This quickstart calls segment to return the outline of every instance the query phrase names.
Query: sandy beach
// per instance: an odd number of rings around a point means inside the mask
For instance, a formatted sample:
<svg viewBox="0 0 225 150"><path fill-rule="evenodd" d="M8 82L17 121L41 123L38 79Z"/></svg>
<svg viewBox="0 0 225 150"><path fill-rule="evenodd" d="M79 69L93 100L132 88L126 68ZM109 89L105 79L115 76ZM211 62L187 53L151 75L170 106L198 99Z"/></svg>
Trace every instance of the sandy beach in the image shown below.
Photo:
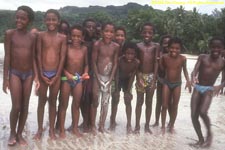
<svg viewBox="0 0 225 150"><path fill-rule="evenodd" d="M190 101L191 95L188 91L184 89L185 84L185 80L183 77L182 91L178 111L178 115L175 124L175 134L171 134L167 132L164 136L160 132L161 126L155 127L151 127L153 134L144 134L145 114L145 106L143 105L141 120L141 131L139 136L134 134L128 135L126 133L126 119L124 103L122 94L120 101L116 120L117 122L117 126L115 132L111 132L103 134L99 133L95 136L86 132L82 138L78 138L70 133L68 132L65 140L58 139L54 141L50 140L48 136L48 108L46 104L44 123L45 130L41 141L35 141L32 139L37 129L37 116L36 109L37 111L38 98L35 96L33 91L30 99L29 112L23 135L28 141L28 146L21 146L18 144L13 147L9 147L7 143L10 131L9 120L9 114L11 107L11 103L10 94L5 94L1 89L0 94L0 150L73 150L138 150L194 150L198 148L188 146L191 143L195 143L197 140L197 136L192 126L190 112ZM225 122L224 118L225 110L225 96L219 95L213 99L209 112L211 120L213 135L213 142L211 147L206 150L225 150ZM132 126L134 129L135 119L136 92L134 87L132 91L133 92L132 109ZM190 75L196 61L196 56L186 55L188 59L187 67ZM2 65L4 53L3 46L4 45L0 44L0 82L2 88ZM153 110L150 124L152 125L155 121L155 107L156 99L154 94L153 103ZM67 115L65 127L69 127L71 123L70 105L67 111ZM109 110L106 122L106 128L109 128L109 119L111 110ZM98 124L100 106L98 110L97 122ZM221 78L220 77L216 83L220 83ZM205 134L205 129L202 125L204 136ZM82 121L82 117L80 117L80 124Z"/></svg>

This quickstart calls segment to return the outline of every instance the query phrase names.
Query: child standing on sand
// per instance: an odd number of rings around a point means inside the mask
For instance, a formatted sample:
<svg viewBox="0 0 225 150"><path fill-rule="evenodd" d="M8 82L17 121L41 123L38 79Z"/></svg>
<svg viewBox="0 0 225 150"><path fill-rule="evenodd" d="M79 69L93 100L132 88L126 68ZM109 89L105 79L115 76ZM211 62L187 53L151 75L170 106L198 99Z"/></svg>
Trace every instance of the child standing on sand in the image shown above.
<svg viewBox="0 0 225 150"><path fill-rule="evenodd" d="M17 10L15 15L16 19L16 29L10 29L6 31L5 36L4 46L5 50L4 64L3 75L3 91L7 94L7 87L10 91L12 103L12 108L10 114L10 130L11 128L10 136L8 141L8 145L11 146L15 145L17 141L21 145L28 145L22 134L27 117L28 113L29 101L32 87L33 79L36 83L36 89L38 89L39 85L35 55L35 36L27 30L29 23L33 22L34 16L34 12L30 7L26 6L20 6Z"/></svg>
<svg viewBox="0 0 225 150"><path fill-rule="evenodd" d="M141 35L143 39L143 41L137 44L138 50L139 48L138 55L138 59L140 60L140 64L138 69L136 85L137 96L136 111L136 120L135 133L140 133L140 119L142 110L142 106L144 102L144 94L146 97L145 96L146 111L146 115L145 132L148 133L152 133L149 127L152 109L152 98L154 93L157 75L158 65L158 61L157 59L159 55L160 49L160 47L158 43L156 43L152 42L152 40L154 32L154 28L152 24L150 23L146 23L142 26L141 31Z"/></svg>
<svg viewBox="0 0 225 150"><path fill-rule="evenodd" d="M191 91L191 86L186 66L186 57L179 54L182 48L182 43L180 39L175 37L170 39L168 45L169 54L164 54L160 60L160 67L165 73L163 80L162 99L162 111L161 115L162 123L162 130L163 134L165 133L165 129L166 113L169 105L171 104L171 116L170 121L168 127L169 127L169 131L172 133L174 129L174 125L177 115L178 105L180 97L181 89L181 82L182 84L181 78L181 74L182 70L183 70L185 78L186 78L186 87L184 88L188 88L190 93Z"/></svg>
<svg viewBox="0 0 225 150"><path fill-rule="evenodd" d="M194 68L194 69L191 75L191 79L192 83L194 86L194 90L192 94L191 101L191 115L193 126L197 135L199 140L197 143L193 144L195 146L208 147L211 145L212 141L212 136L210 119L208 115L208 110L210 106L211 102L213 98L213 95L218 94L220 89L224 87L225 83L224 81L219 85L218 86L214 86L214 84L221 71L224 71L225 64L225 60L221 57L221 53L224 48L224 39L220 37L213 37L209 42L210 54L203 54L199 56ZM199 117L201 117L205 126L206 126L207 136L206 140L204 140L200 124Z"/></svg>
<svg viewBox="0 0 225 150"><path fill-rule="evenodd" d="M38 62L38 66L40 74L40 81L39 100L37 113L38 119L38 130L34 138L40 140L43 131L43 127L44 107L48 99L49 105L49 135L51 139L56 139L54 128L56 113L56 102L58 93L60 86L60 81L61 73L63 68L65 57L67 45L66 44L66 36L62 34L58 33L58 27L60 20L60 16L57 10L48 9L44 16L44 20L47 27L47 31L40 32L38 36L37 47ZM47 100L47 91L49 87L49 96Z"/></svg>
<svg viewBox="0 0 225 150"><path fill-rule="evenodd" d="M100 132L104 132L105 131L104 127L108 109L108 105L110 96L110 87L111 83L116 71L117 66L118 58L119 45L112 41L115 31L115 26L111 23L107 23L103 26L102 31L102 40L96 41L93 48L92 57L92 61L94 73L93 84L93 99L91 107L91 111L92 131L95 135L96 130L95 123L96 114L98 105L98 99L100 95L101 97L101 109L99 126L99 130Z"/></svg>
<svg viewBox="0 0 225 150"><path fill-rule="evenodd" d="M66 112L68 105L68 104L70 93L72 93L73 100L72 105L72 119L74 123L72 127L72 132L80 138L81 134L78 129L79 113L80 103L81 97L83 93L83 87L82 80L86 77L88 76L88 64L87 51L87 47L86 47L82 45L81 44L83 37L83 29L80 25L76 25L71 28L71 36L72 44L68 46L68 50L66 55L66 59L63 72L64 72L64 77L62 77L62 80L60 94L59 114L60 122L60 136L61 138L65 138L65 130L64 128ZM65 76L67 79L64 80ZM76 77L76 79L73 78Z"/></svg>

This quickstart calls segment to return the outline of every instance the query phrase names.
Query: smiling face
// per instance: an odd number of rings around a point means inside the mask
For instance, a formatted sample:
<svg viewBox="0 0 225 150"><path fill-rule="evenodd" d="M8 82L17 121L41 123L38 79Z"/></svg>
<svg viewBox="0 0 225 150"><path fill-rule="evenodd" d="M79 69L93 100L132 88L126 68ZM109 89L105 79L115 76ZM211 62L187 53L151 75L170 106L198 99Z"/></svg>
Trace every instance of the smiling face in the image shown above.
<svg viewBox="0 0 225 150"><path fill-rule="evenodd" d="M115 34L115 42L116 42L120 45L122 45L124 43L125 39L125 34L123 30L117 30Z"/></svg>
<svg viewBox="0 0 225 150"><path fill-rule="evenodd" d="M83 39L83 35L82 31L77 29L73 29L71 33L71 37L72 43L74 46L79 46L81 43Z"/></svg>
<svg viewBox="0 0 225 150"><path fill-rule="evenodd" d="M152 40L152 39L154 32L153 27L149 25L145 25L142 30L141 35L144 41L144 43L149 44Z"/></svg>
<svg viewBox="0 0 225 150"><path fill-rule="evenodd" d="M162 47L164 52L167 53L168 53L169 49L168 51L168 43L170 39L171 38L164 38L162 42Z"/></svg>
<svg viewBox="0 0 225 150"><path fill-rule="evenodd" d="M169 53L171 57L177 57L180 53L181 49L181 45L178 43L172 43L169 48Z"/></svg>
<svg viewBox="0 0 225 150"><path fill-rule="evenodd" d="M110 24L107 24L104 28L102 32L102 36L104 41L109 42L113 39L115 30L114 26Z"/></svg>
<svg viewBox="0 0 225 150"><path fill-rule="evenodd" d="M26 12L22 10L18 10L16 13L16 21L15 19L16 23L16 28L20 30L26 29L30 21L29 20L27 12Z"/></svg>
<svg viewBox="0 0 225 150"><path fill-rule="evenodd" d="M209 46L210 50L211 50L210 53L212 58L218 58L220 56L221 52L224 48L224 46L222 42L222 41L216 39L214 40L213 40Z"/></svg>
<svg viewBox="0 0 225 150"><path fill-rule="evenodd" d="M49 12L51 13L47 13L45 17L45 23L48 29L48 31L56 31L59 24L59 19L56 14Z"/></svg>

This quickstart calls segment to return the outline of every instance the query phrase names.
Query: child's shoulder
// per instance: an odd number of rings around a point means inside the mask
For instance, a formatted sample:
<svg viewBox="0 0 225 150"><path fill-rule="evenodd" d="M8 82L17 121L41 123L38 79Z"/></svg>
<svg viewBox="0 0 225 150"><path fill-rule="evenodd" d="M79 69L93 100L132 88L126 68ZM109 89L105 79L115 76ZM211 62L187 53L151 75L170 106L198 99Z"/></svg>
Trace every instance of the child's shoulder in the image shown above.
<svg viewBox="0 0 225 150"><path fill-rule="evenodd" d="M5 31L6 36L7 35L11 35L15 33L16 29L9 29Z"/></svg>

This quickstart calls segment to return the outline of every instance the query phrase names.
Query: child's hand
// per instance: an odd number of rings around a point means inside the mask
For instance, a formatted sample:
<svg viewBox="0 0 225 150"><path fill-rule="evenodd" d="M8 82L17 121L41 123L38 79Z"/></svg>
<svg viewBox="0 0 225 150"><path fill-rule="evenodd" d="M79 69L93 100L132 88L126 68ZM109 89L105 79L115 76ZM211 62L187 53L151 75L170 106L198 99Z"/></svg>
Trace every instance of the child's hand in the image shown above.
<svg viewBox="0 0 225 150"><path fill-rule="evenodd" d="M213 95L214 95L218 96L221 89L221 86L214 86L213 89Z"/></svg>
<svg viewBox="0 0 225 150"><path fill-rule="evenodd" d="M66 75L68 81L73 81L74 80L73 77L74 75L69 73L67 74Z"/></svg>
<svg viewBox="0 0 225 150"><path fill-rule="evenodd" d="M192 78L191 82L192 86L193 86L198 83L199 83L198 79L199 78L195 77L193 78Z"/></svg>
<svg viewBox="0 0 225 150"><path fill-rule="evenodd" d="M38 79L34 79L35 85L35 95L38 95L38 91L40 86L40 83Z"/></svg>
<svg viewBox="0 0 225 150"><path fill-rule="evenodd" d="M49 85L50 83L50 79L49 79L43 75L41 75L41 77L44 82Z"/></svg>
<svg viewBox="0 0 225 150"><path fill-rule="evenodd" d="M185 89L189 88L188 89L190 94L192 90L191 83L192 82L188 81L186 83Z"/></svg>
<svg viewBox="0 0 225 150"><path fill-rule="evenodd" d="M87 74L89 73L84 73L81 78L83 79L81 80L86 80L90 78L91 77Z"/></svg>
<svg viewBox="0 0 225 150"><path fill-rule="evenodd" d="M10 90L9 81L10 80L4 80L3 83L3 89L4 93L8 94L7 89Z"/></svg>

